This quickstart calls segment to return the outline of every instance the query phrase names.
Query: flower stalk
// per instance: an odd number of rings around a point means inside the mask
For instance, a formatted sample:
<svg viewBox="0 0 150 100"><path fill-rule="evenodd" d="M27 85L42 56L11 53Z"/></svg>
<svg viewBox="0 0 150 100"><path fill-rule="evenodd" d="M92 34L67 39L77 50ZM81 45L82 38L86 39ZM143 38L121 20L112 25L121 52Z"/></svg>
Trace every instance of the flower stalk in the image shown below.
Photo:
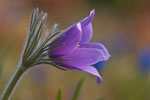
<svg viewBox="0 0 150 100"><path fill-rule="evenodd" d="M21 66L17 68L16 71L12 77L9 81L8 84L4 90L0 98L0 100L8 100L13 92L15 88L17 85L17 84L21 78L23 74L26 70L27 69L23 66Z"/></svg>

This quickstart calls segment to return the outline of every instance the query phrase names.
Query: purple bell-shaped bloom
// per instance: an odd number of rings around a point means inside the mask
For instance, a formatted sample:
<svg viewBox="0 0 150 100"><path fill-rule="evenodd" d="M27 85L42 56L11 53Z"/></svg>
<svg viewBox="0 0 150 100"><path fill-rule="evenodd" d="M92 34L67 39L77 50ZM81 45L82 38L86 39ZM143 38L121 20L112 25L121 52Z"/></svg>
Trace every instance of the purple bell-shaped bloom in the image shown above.
<svg viewBox="0 0 150 100"><path fill-rule="evenodd" d="M58 45L63 44L63 45L54 49L50 50L48 54L50 58L58 58L66 60L67 61L56 61L54 62L58 64L65 68L73 70L77 70L90 73L98 77L98 81L99 83L102 82L102 78L99 74L97 70L92 66L90 65L96 64L96 63L101 61L105 61L109 59L110 55L106 48L100 43L91 43L90 41L92 37L93 33L93 30L91 22L92 22L95 12L95 10L92 10L89 16L80 21L73 25L68 28L62 33L63 37L55 43L52 45L54 46Z"/></svg>

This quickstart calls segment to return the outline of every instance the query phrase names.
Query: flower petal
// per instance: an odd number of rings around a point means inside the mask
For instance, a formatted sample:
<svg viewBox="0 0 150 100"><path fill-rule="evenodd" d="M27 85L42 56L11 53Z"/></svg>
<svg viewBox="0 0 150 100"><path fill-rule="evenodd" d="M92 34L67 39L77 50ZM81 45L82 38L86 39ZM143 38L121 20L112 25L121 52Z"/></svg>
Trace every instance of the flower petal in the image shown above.
<svg viewBox="0 0 150 100"><path fill-rule="evenodd" d="M90 15L82 20L80 21L82 26L85 26L92 22L93 18L94 18L95 10L93 9L90 13Z"/></svg>
<svg viewBox="0 0 150 100"><path fill-rule="evenodd" d="M92 10L89 16L80 21L82 28L83 32L82 30L82 38L80 42L81 43L85 43L91 40L91 39L93 35L93 28L91 23L93 19L95 12L95 10Z"/></svg>
<svg viewBox="0 0 150 100"><path fill-rule="evenodd" d="M85 72L87 72L93 75L97 76L97 82L100 83L102 82L102 78L96 69L97 68L95 68L92 66L77 66L73 68L72 66L72 70L73 69Z"/></svg>
<svg viewBox="0 0 150 100"><path fill-rule="evenodd" d="M85 66L92 65L100 61L103 61L105 57L104 58L104 54L101 50L94 48L77 48L75 49L69 53L65 55L60 57L62 59L68 60L66 61L56 62L59 63L60 65L67 66Z"/></svg>
<svg viewBox="0 0 150 100"><path fill-rule="evenodd" d="M96 48L101 50L102 51L103 51L105 57L104 60L107 60L111 57L108 51L103 44L99 43L83 43L85 44L80 44L80 48Z"/></svg>
<svg viewBox="0 0 150 100"><path fill-rule="evenodd" d="M82 38L80 42L81 43L86 43L90 41L93 35L93 28L91 23L87 24L89 25L83 26L82 27Z"/></svg>
<svg viewBox="0 0 150 100"><path fill-rule="evenodd" d="M50 51L49 52L49 57L57 57L62 56L73 50L75 47L76 49L76 47L79 43L81 39L82 32L81 25L79 22L78 24L76 24L72 26L65 31L64 31L63 35L65 35L52 46L55 46L61 44L63 44L63 46L58 47Z"/></svg>

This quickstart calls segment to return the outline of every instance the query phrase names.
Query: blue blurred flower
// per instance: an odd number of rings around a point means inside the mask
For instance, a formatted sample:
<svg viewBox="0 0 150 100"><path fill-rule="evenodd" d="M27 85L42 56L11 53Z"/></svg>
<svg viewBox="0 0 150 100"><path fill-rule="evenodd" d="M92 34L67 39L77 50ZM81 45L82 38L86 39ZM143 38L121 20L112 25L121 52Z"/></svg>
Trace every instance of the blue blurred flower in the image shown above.
<svg viewBox="0 0 150 100"><path fill-rule="evenodd" d="M150 72L150 48L145 48L147 49L142 49L139 53L139 62L140 68L143 74L144 72L145 74L149 72Z"/></svg>
<svg viewBox="0 0 150 100"><path fill-rule="evenodd" d="M130 53L130 51L133 47L132 43L133 45L133 43L129 41L131 41L129 37L122 33L118 34L112 37L112 43L111 41L112 48L111 46L113 54L117 56L123 56L127 54L129 51Z"/></svg>

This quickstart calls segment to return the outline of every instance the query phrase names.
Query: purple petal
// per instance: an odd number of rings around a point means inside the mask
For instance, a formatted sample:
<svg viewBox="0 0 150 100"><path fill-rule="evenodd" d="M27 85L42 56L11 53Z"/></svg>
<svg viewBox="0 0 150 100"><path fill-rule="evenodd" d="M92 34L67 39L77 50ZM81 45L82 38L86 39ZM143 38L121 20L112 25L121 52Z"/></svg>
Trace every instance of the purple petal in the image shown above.
<svg viewBox="0 0 150 100"><path fill-rule="evenodd" d="M92 65L100 61L103 61L104 59L104 54L101 50L94 48L77 48L75 49L71 52L65 55L60 57L61 58L67 60L67 61L56 62L59 63L60 65L67 66L85 66Z"/></svg>
<svg viewBox="0 0 150 100"><path fill-rule="evenodd" d="M64 32L63 34L64 36L52 46L55 46L61 44L62 44L64 45L56 48L51 51L49 51L49 57L57 57L62 56L73 50L75 48L76 48L79 43L81 39L82 32L80 31L82 31L81 26L81 24L79 23L77 24L76 24L72 26L65 31Z"/></svg>
<svg viewBox="0 0 150 100"><path fill-rule="evenodd" d="M86 43L90 41L93 35L93 28L91 23L87 24L89 25L83 26L82 27L82 38L80 42L81 43Z"/></svg>
<svg viewBox="0 0 150 100"><path fill-rule="evenodd" d="M91 39L93 35L93 28L91 23L93 19L95 12L95 10L92 10L89 16L80 21L81 22L82 30L83 30L82 33L82 38L80 42L81 43L86 43L91 40Z"/></svg>
<svg viewBox="0 0 150 100"><path fill-rule="evenodd" d="M100 83L102 82L102 78L96 69L97 68L95 68L92 66L77 66L71 69L79 70L85 72L87 72L93 75L97 76L97 82Z"/></svg>
<svg viewBox="0 0 150 100"><path fill-rule="evenodd" d="M94 18L95 10L93 9L90 13L90 15L82 20L80 21L82 26L85 26L92 22L93 18Z"/></svg>
<svg viewBox="0 0 150 100"><path fill-rule="evenodd" d="M101 50L102 51L103 51L105 57L104 60L107 60L111 57L108 51L103 44L99 43L87 43L83 44L80 44L80 48L96 48Z"/></svg>

